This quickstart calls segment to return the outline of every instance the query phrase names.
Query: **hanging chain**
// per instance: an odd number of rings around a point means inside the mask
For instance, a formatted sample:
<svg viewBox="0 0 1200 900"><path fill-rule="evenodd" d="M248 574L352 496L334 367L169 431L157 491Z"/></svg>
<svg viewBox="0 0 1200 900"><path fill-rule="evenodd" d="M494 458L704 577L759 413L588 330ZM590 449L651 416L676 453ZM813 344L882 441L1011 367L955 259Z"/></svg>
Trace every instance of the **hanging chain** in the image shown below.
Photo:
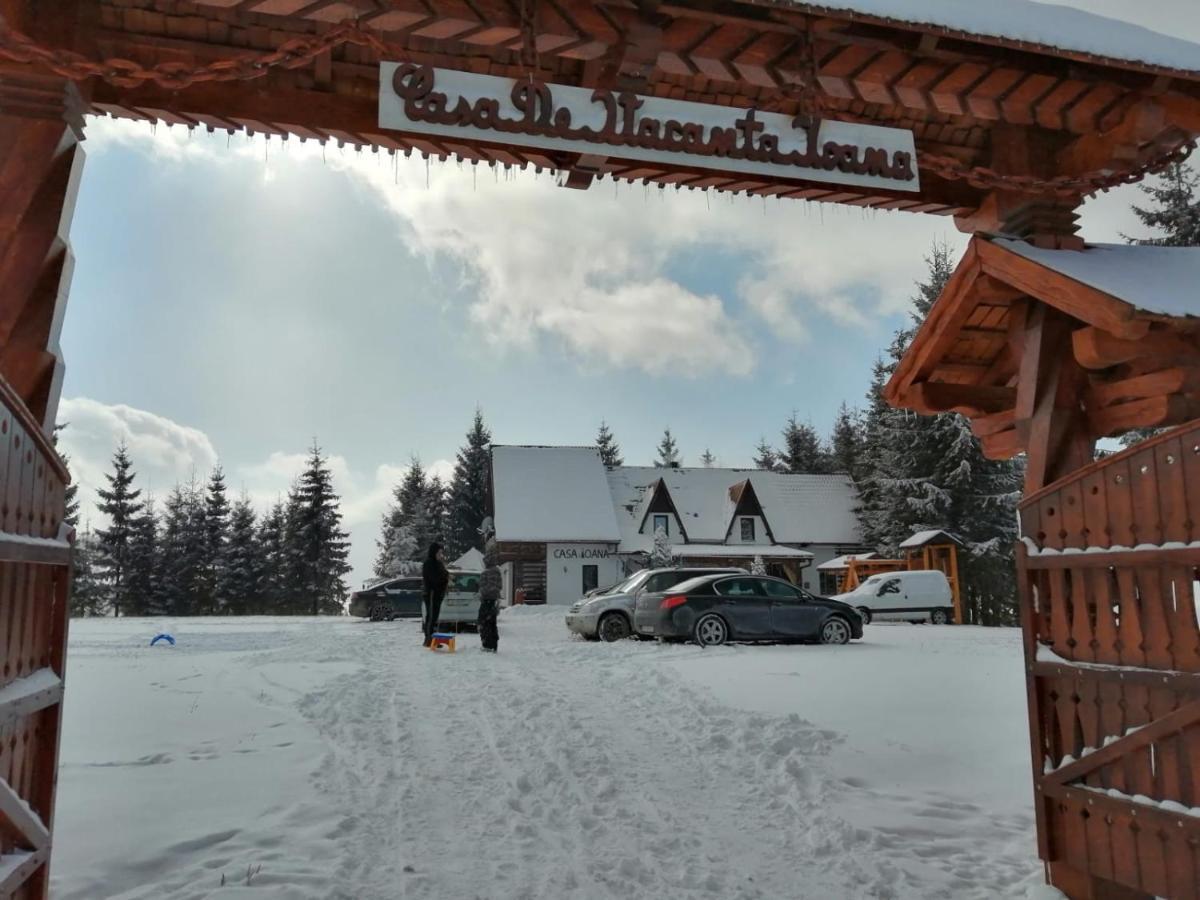
<svg viewBox="0 0 1200 900"><path fill-rule="evenodd" d="M537 34L536 25L537 13L536 0L521 0L519 13L522 42L520 54L520 61L531 81L540 67L539 52L537 46Z"/></svg>

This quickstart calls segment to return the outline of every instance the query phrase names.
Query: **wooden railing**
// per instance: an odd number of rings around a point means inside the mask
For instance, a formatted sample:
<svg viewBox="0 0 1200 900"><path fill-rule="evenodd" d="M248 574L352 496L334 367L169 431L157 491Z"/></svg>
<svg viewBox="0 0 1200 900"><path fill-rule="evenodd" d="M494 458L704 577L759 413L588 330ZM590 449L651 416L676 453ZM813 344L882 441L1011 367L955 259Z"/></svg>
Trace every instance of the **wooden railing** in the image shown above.
<svg viewBox="0 0 1200 900"><path fill-rule="evenodd" d="M1144 896L1192 898L1200 895L1200 625L1197 620L1196 581L1200 564L1200 423L1194 422L1089 466L1026 499L1020 506L1023 541L1019 549L1032 747L1042 858L1080 873L1079 896L1106 896L1097 886L1115 882Z"/></svg>
<svg viewBox="0 0 1200 900"><path fill-rule="evenodd" d="M71 549L63 519L67 472L47 439L20 401L0 378L0 522L0 897L44 898L47 891L67 627Z"/></svg>

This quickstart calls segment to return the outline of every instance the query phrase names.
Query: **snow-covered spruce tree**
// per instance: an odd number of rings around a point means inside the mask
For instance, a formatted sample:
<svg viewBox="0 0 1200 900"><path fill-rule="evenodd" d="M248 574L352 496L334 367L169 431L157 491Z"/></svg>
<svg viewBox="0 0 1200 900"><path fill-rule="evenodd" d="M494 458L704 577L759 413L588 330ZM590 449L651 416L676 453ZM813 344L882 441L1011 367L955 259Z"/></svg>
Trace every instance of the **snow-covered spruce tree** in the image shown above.
<svg viewBox="0 0 1200 900"><path fill-rule="evenodd" d="M445 534L448 558L454 559L473 547L482 549L479 530L488 512L487 506L490 463L490 447L492 436L484 421L482 410L477 407L472 425L466 436L466 442L458 452L449 490L448 513Z"/></svg>
<svg viewBox="0 0 1200 900"><path fill-rule="evenodd" d="M819 436L811 424L799 422L794 412L789 418L782 433L783 443L780 462L786 472L794 474L827 474L831 468L831 462L828 454L822 446Z"/></svg>
<svg viewBox="0 0 1200 900"><path fill-rule="evenodd" d="M1151 198L1153 205L1145 208L1134 205L1133 209L1142 224L1158 232L1155 236L1139 239L1127 238L1128 242L1143 245L1183 247L1200 246L1200 174L1184 164L1176 164L1167 169L1155 183L1140 186L1141 191ZM1120 441L1123 446L1129 447L1161 432L1161 428L1139 428L1123 434Z"/></svg>
<svg viewBox="0 0 1200 900"><path fill-rule="evenodd" d="M867 395L868 406L863 416L862 435L859 470L853 474L859 500L857 511L865 545L869 547L883 547L888 529L885 499L880 482L884 475L884 420L891 410L883 396L883 389L889 377L890 368L882 358L877 358L873 366L872 379Z"/></svg>
<svg viewBox="0 0 1200 900"><path fill-rule="evenodd" d="M665 430L657 449L658 455L654 465L658 468L678 467L682 464L682 458L677 444L668 426Z"/></svg>
<svg viewBox="0 0 1200 900"><path fill-rule="evenodd" d="M756 555L753 560L751 566L751 574L759 576L764 576L768 573L765 564L761 555Z"/></svg>
<svg viewBox="0 0 1200 900"><path fill-rule="evenodd" d="M287 516L284 501L278 500L263 518L257 532L257 543L260 549L260 563L256 589L257 605L247 611L253 614L285 614L290 601L289 584L290 560L288 551L286 527Z"/></svg>
<svg viewBox="0 0 1200 900"><path fill-rule="evenodd" d="M1140 186L1141 191L1152 199L1153 205L1144 208L1134 205L1133 210L1143 225L1160 233L1149 238L1129 239L1131 243L1158 246L1200 246L1200 173L1183 164L1175 164L1168 168L1155 182Z"/></svg>
<svg viewBox="0 0 1200 900"><path fill-rule="evenodd" d="M620 448L606 422L602 420L599 427L596 440L596 446L599 451L604 465L609 468L615 468L623 465L623 460Z"/></svg>
<svg viewBox="0 0 1200 900"><path fill-rule="evenodd" d="M384 513L374 568L375 574L382 577L395 573L407 563L420 561L428 550L429 542L435 539L434 532L441 533L431 515L441 508L435 497L431 505L431 483L418 457L413 456L403 479L393 490L393 502ZM397 559L394 553L412 546L414 556L407 560ZM405 533L402 541L396 533L402 529Z"/></svg>
<svg viewBox="0 0 1200 900"><path fill-rule="evenodd" d="M779 470L780 466L780 462L779 455L776 450L769 445L763 436L756 448L756 452L753 458L753 463L756 469L773 472Z"/></svg>
<svg viewBox="0 0 1200 900"><path fill-rule="evenodd" d="M255 513L248 497L244 493L232 507L229 520L228 542L224 558L223 584L225 603L223 609L227 614L244 615L255 613L261 606L259 594L263 569L263 548L259 542Z"/></svg>
<svg viewBox="0 0 1200 900"><path fill-rule="evenodd" d="M228 545L229 515L230 510L223 468L218 464L211 473L205 497L205 529L203 579L205 612L212 614L224 613L229 598L225 592L226 573L226 553Z"/></svg>
<svg viewBox="0 0 1200 900"><path fill-rule="evenodd" d="M421 569L422 552L412 527L402 523L389 531L389 545L381 548L375 572L382 577L393 577L418 574Z"/></svg>
<svg viewBox="0 0 1200 900"><path fill-rule="evenodd" d="M650 564L652 568L664 568L672 566L674 558L673 550L669 536L664 528L660 527L655 530L653 549Z"/></svg>
<svg viewBox="0 0 1200 900"><path fill-rule="evenodd" d="M331 472L320 448L315 441L309 451L308 463L297 484L292 536L294 540L293 557L296 566L297 584L309 615L342 614L347 593L345 576L350 570L347 560L349 547L346 532L342 529L338 495L334 491Z"/></svg>
<svg viewBox="0 0 1200 900"><path fill-rule="evenodd" d="M705 468L714 468L717 464L717 459L713 453L706 447L700 458L701 464Z"/></svg>
<svg viewBox="0 0 1200 900"><path fill-rule="evenodd" d="M878 394L870 399L864 448L864 492L861 515L867 540L887 554L895 553L900 542L917 530L940 528L959 536L966 544L960 558L960 578L968 621L988 625L1011 624L1016 620L1016 592L1012 551L1016 536L1016 507L1023 473L1018 462L986 460L966 418L950 413L926 417L887 407ZM928 259L929 270L926 280L918 284L912 326L898 333L890 350L890 362L875 369L872 390L879 392L954 270L948 246L936 243Z"/></svg>
<svg viewBox="0 0 1200 900"><path fill-rule="evenodd" d="M69 527L73 528L77 526L79 509L78 490L78 483L74 478L70 477L64 495L64 506L65 510L64 523ZM59 440L59 434L70 423L58 423L53 427L52 442L57 449ZM60 457L69 475L71 475L70 458L68 454L60 451Z"/></svg>
<svg viewBox="0 0 1200 900"><path fill-rule="evenodd" d="M830 458L832 471L855 477L860 470L863 451L863 437L860 418L856 409L852 410L843 402L836 417L830 443L831 449Z"/></svg>
<svg viewBox="0 0 1200 900"><path fill-rule="evenodd" d="M140 616L157 615L163 613L160 580L159 528L158 517L153 498L148 496L141 512L133 521L130 538L127 581L127 614Z"/></svg>
<svg viewBox="0 0 1200 900"><path fill-rule="evenodd" d="M70 614L75 617L104 615L106 608L106 590L96 566L98 551L96 536L86 527L76 538L73 549L73 567L70 603Z"/></svg>
<svg viewBox="0 0 1200 900"><path fill-rule="evenodd" d="M132 487L135 477L126 444L122 441L113 456L113 472L105 476L109 487L97 490L101 501L97 509L108 518L108 527L98 531L98 562L107 586L110 605L114 616L120 616L125 608L127 597L126 583L130 536L134 521L142 506L139 499L141 491Z"/></svg>
<svg viewBox="0 0 1200 900"><path fill-rule="evenodd" d="M205 549L207 535L204 520L204 500L193 480L186 485L177 484L165 500L162 529L159 542L159 591L163 612L177 616L199 615L204 612L205 592L204 569L206 556Z"/></svg>
<svg viewBox="0 0 1200 900"><path fill-rule="evenodd" d="M454 549L448 544L447 533L450 519L448 490L438 475L434 475L428 479L425 497L425 532L417 537L426 547L435 542L442 544L447 547L447 557L451 560L456 559L459 554L452 555Z"/></svg>

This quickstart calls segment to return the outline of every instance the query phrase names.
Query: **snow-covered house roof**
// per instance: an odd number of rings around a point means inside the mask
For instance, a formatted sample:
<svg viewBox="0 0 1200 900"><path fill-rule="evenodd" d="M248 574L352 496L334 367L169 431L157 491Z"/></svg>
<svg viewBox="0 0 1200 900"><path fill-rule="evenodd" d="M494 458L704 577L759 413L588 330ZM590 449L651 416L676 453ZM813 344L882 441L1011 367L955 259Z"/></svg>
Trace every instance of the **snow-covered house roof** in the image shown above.
<svg viewBox="0 0 1200 900"><path fill-rule="evenodd" d="M765 559L810 559L815 555L810 552L786 546L741 544L687 544L676 548L675 552L680 559L743 559L752 560L757 557Z"/></svg>
<svg viewBox="0 0 1200 900"><path fill-rule="evenodd" d="M784 6L812 12L930 28L991 41L999 45L1038 51L1064 51L1108 61L1132 63L1136 66L1200 73L1200 45L1142 27L1075 8L1029 0L1001 0L994 2L963 0L825 0L821 2L789 2L778 0L758 0L765 5Z"/></svg>
<svg viewBox="0 0 1200 900"><path fill-rule="evenodd" d="M857 544L861 539L858 522L854 512L858 500L851 480L844 475L795 475L740 469L623 467L608 472L608 480L621 534L621 550L649 550L654 539L651 529L643 526L647 512L647 499L661 479L677 512L688 543L725 543L736 507L731 490L749 480L759 502L770 535L778 544L803 543Z"/></svg>
<svg viewBox="0 0 1200 900"><path fill-rule="evenodd" d="M900 549L912 549L919 548L931 543L949 543L962 544L958 538L946 531L934 529L919 531L903 541L898 545Z"/></svg>
<svg viewBox="0 0 1200 900"><path fill-rule="evenodd" d="M862 552L864 553L849 554L837 557L817 566L817 571L843 571L848 569L850 561L855 560L864 560L876 558L875 552Z"/></svg>
<svg viewBox="0 0 1200 900"><path fill-rule="evenodd" d="M496 539L502 542L534 542L583 541L615 543L622 537L615 516L604 465L595 447L547 447L495 446L492 450L492 468Z"/></svg>
<svg viewBox="0 0 1200 900"><path fill-rule="evenodd" d="M1040 248L1021 240L996 238L993 242L1012 252L1085 285L1147 312L1172 316L1200 316L1200 247L1169 247L1109 244L1088 244L1083 251Z"/></svg>

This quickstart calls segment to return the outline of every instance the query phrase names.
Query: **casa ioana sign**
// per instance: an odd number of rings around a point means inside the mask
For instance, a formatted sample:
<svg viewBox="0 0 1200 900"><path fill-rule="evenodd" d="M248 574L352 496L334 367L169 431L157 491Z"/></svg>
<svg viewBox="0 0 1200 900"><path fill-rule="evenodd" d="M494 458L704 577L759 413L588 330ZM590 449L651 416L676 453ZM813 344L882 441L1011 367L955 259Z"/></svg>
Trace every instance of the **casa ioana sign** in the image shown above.
<svg viewBox="0 0 1200 900"><path fill-rule="evenodd" d="M912 192L920 190L912 131L828 120L803 123L788 115L617 92L466 73L406 63L382 62L378 121L382 128L432 136L473 140L548 151L558 151L755 175Z"/></svg>

